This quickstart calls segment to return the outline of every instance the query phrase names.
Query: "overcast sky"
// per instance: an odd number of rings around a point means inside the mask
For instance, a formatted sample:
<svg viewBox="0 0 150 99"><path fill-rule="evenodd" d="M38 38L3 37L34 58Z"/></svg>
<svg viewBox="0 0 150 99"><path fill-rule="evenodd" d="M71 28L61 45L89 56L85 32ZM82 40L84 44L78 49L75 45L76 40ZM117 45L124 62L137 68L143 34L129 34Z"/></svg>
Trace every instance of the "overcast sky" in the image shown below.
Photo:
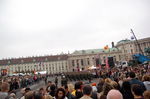
<svg viewBox="0 0 150 99"><path fill-rule="evenodd" d="M116 43L120 40L128 38L128 40L132 36L130 32L130 28L132 28L139 39L143 38L150 37L150 0L0 0L0 59L5 58L15 57L43 55L58 54L62 52L67 53L68 51L72 52L75 50L89 49L102 48L106 45L110 46L112 41Z"/></svg>

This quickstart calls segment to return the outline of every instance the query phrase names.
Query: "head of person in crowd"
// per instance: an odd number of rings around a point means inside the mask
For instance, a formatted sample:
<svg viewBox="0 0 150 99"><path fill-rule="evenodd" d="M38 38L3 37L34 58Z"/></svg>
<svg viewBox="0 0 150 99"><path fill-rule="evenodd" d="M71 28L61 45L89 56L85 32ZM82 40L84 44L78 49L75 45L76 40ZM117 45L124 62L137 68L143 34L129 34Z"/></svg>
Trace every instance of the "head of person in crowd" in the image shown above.
<svg viewBox="0 0 150 99"><path fill-rule="evenodd" d="M66 95L69 93L68 89L68 85L65 85L64 87Z"/></svg>
<svg viewBox="0 0 150 99"><path fill-rule="evenodd" d="M122 85L121 91L123 95L123 98L126 99L134 99L134 95L133 97L131 90L131 85L129 81L124 81Z"/></svg>
<svg viewBox="0 0 150 99"><path fill-rule="evenodd" d="M150 90L148 90L143 93L144 99L150 99Z"/></svg>
<svg viewBox="0 0 150 99"><path fill-rule="evenodd" d="M134 98L142 98L143 96L143 90L141 86L137 84L133 84L131 87L132 95L133 93Z"/></svg>
<svg viewBox="0 0 150 99"><path fill-rule="evenodd" d="M48 95L44 95L44 99L54 99L52 96Z"/></svg>
<svg viewBox="0 0 150 99"><path fill-rule="evenodd" d="M122 89L127 91L130 90L131 90L131 85L129 81L124 81L122 85Z"/></svg>
<svg viewBox="0 0 150 99"><path fill-rule="evenodd" d="M48 86L51 86L52 82L50 81L48 81Z"/></svg>
<svg viewBox="0 0 150 99"><path fill-rule="evenodd" d="M89 85L85 85L83 88L83 95L91 96L92 92L92 87Z"/></svg>
<svg viewBox="0 0 150 99"><path fill-rule="evenodd" d="M132 79L136 77L136 76L134 72L130 72L129 75L130 78Z"/></svg>
<svg viewBox="0 0 150 99"><path fill-rule="evenodd" d="M50 93L49 93L53 98L55 96L56 90L56 85L54 84L52 84L50 88Z"/></svg>
<svg viewBox="0 0 150 99"><path fill-rule="evenodd" d="M97 93L97 90L96 83L92 83L92 91L95 92L96 91Z"/></svg>
<svg viewBox="0 0 150 99"><path fill-rule="evenodd" d="M33 98L31 99L43 99L44 97L45 96L38 91L34 91L33 94Z"/></svg>
<svg viewBox="0 0 150 99"><path fill-rule="evenodd" d="M71 94L74 90L74 85L72 84L68 84L68 90Z"/></svg>
<svg viewBox="0 0 150 99"><path fill-rule="evenodd" d="M105 83L111 83L112 80L110 78L106 78L105 81Z"/></svg>
<svg viewBox="0 0 150 99"><path fill-rule="evenodd" d="M9 87L10 87L8 83L4 82L1 84L1 89L0 87L2 93L3 92L8 92L9 91Z"/></svg>
<svg viewBox="0 0 150 99"><path fill-rule="evenodd" d="M34 92L32 91L30 91L25 94L25 99L33 99Z"/></svg>
<svg viewBox="0 0 150 99"><path fill-rule="evenodd" d="M102 90L103 84L104 86L104 79L100 78L99 82L97 86L97 91L99 94Z"/></svg>
<svg viewBox="0 0 150 99"><path fill-rule="evenodd" d="M50 88L52 84L52 82L50 81L48 81L48 86L47 84L46 91L49 92L50 92Z"/></svg>
<svg viewBox="0 0 150 99"><path fill-rule="evenodd" d="M146 90L150 90L150 75L144 75L142 79L144 84L146 88Z"/></svg>
<svg viewBox="0 0 150 99"><path fill-rule="evenodd" d="M111 84L110 86L110 83L104 83L102 91L102 96L101 94L100 99L106 99L106 97L108 93L111 89L115 89L114 88Z"/></svg>
<svg viewBox="0 0 150 99"><path fill-rule="evenodd" d="M81 81L79 81L75 83L75 93L72 94L75 96L77 97L75 98L81 98L83 95L82 89L83 87L83 82Z"/></svg>
<svg viewBox="0 0 150 99"><path fill-rule="evenodd" d="M82 89L83 85L83 82L81 81L79 81L75 83L75 90Z"/></svg>
<svg viewBox="0 0 150 99"><path fill-rule="evenodd" d="M29 92L30 91L32 90L28 87L29 88L25 88L25 93Z"/></svg>
<svg viewBox="0 0 150 99"><path fill-rule="evenodd" d="M27 88L22 88L21 90L21 94L24 95L25 93L25 89Z"/></svg>
<svg viewBox="0 0 150 99"><path fill-rule="evenodd" d="M52 91L56 90L56 85L54 84L52 84L50 88L51 92Z"/></svg>
<svg viewBox="0 0 150 99"><path fill-rule="evenodd" d="M45 92L44 88L40 88L39 91L40 94L44 95L45 93Z"/></svg>
<svg viewBox="0 0 150 99"><path fill-rule="evenodd" d="M113 89L119 90L119 86L117 82L115 81L111 81L111 83L110 84L115 88Z"/></svg>
<svg viewBox="0 0 150 99"><path fill-rule="evenodd" d="M65 90L62 88L58 88L56 92L55 97L57 99L65 99L65 94L66 96Z"/></svg>
<svg viewBox="0 0 150 99"><path fill-rule="evenodd" d="M150 81L150 75L144 75L142 79L142 81Z"/></svg>
<svg viewBox="0 0 150 99"><path fill-rule="evenodd" d="M122 94L117 90L113 89L109 91L107 95L107 99L123 99L123 98Z"/></svg>
<svg viewBox="0 0 150 99"><path fill-rule="evenodd" d="M68 85L70 84L64 86L64 88L66 93L66 97L69 99L74 99L74 97L69 90L69 89Z"/></svg>
<svg viewBox="0 0 150 99"><path fill-rule="evenodd" d="M16 99L16 97L15 93L10 93L10 95L5 99Z"/></svg>

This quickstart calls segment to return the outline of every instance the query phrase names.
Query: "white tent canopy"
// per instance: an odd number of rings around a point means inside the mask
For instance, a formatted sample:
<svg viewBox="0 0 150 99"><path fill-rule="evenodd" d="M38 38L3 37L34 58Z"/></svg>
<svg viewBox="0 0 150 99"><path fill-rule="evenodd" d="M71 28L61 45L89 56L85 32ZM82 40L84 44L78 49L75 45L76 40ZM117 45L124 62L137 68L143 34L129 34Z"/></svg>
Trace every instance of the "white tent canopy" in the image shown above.
<svg viewBox="0 0 150 99"><path fill-rule="evenodd" d="M97 67L95 67L94 65L88 68L89 69L93 70L91 69L97 69Z"/></svg>
<svg viewBox="0 0 150 99"><path fill-rule="evenodd" d="M35 72L35 74L46 74L48 72L44 71L38 71L40 72Z"/></svg>

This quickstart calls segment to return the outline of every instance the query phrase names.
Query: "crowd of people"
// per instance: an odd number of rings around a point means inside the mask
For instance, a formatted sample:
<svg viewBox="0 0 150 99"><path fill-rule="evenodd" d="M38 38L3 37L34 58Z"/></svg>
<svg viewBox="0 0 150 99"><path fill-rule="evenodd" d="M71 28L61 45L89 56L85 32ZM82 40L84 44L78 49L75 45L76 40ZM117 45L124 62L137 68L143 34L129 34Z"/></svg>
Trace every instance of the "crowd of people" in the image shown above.
<svg viewBox="0 0 150 99"><path fill-rule="evenodd" d="M27 75L23 76L11 76L7 77L9 76L5 77L4 77L0 79L0 83L4 82L8 82L10 86L9 90L11 91L16 90L22 88L24 88L39 82L39 81L47 78L47 75Z"/></svg>
<svg viewBox="0 0 150 99"><path fill-rule="evenodd" d="M61 83L61 85L58 84L58 79L56 76L55 81L50 81L44 80L47 82L45 86L36 90L32 90L28 86L21 89L22 97L19 99L150 99L150 67L149 65L145 66L141 65L143 66L130 67L122 68L114 68L108 69L96 70L96 78L92 81L88 83L84 81L78 81ZM9 83L9 80L4 79L0 86L0 99L16 99L16 95L15 94L11 88L11 83ZM34 77L31 78L34 79Z"/></svg>

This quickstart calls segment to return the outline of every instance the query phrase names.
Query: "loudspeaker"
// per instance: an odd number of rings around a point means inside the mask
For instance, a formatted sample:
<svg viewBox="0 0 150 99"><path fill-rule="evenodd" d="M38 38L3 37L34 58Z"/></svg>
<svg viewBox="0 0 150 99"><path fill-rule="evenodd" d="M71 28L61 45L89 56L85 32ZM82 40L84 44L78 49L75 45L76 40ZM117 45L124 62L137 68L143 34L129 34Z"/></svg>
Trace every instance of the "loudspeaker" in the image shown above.
<svg viewBox="0 0 150 99"><path fill-rule="evenodd" d="M114 67L115 66L114 62L113 57L108 57L108 63L110 67Z"/></svg>
<svg viewBox="0 0 150 99"><path fill-rule="evenodd" d="M96 59L96 66L99 66L100 65L100 61L97 57Z"/></svg>

